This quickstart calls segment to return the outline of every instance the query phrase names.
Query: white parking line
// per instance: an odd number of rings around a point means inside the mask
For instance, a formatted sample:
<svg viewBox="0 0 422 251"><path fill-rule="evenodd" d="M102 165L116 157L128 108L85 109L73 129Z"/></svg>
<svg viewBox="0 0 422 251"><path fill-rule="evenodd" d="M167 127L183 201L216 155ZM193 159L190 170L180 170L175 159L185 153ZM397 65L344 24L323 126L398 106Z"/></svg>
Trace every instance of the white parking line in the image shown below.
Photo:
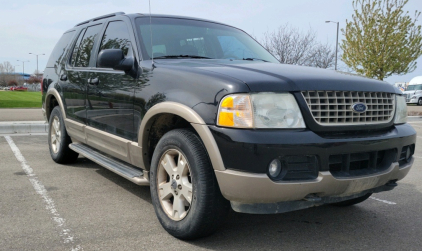
<svg viewBox="0 0 422 251"><path fill-rule="evenodd" d="M396 205L397 203L385 200L384 200L371 196L370 198L377 201L388 204L392 205Z"/></svg>
<svg viewBox="0 0 422 251"><path fill-rule="evenodd" d="M22 168L28 177L32 185L35 190L42 198L46 204L46 208L50 213L56 225L60 231L60 235L62 239L64 244L70 244L74 245L75 239L70 230L65 227L65 219L61 217L56 208L53 199L49 196L47 191L42 183L38 179L32 168L28 164L18 148L10 136L4 136L14 154L16 158L20 163ZM79 251L84 249L80 245L72 246L72 251Z"/></svg>

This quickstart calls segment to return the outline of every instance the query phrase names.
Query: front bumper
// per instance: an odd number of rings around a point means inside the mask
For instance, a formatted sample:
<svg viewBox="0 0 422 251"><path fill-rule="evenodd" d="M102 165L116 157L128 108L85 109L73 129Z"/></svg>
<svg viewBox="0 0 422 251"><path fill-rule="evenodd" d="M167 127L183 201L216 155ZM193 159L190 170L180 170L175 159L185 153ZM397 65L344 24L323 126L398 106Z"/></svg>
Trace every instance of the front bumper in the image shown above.
<svg viewBox="0 0 422 251"><path fill-rule="evenodd" d="M224 164L227 169L223 171L214 171L222 193L225 198L236 204L273 203L305 200L309 195L322 198L327 197L349 197L368 190L383 186L389 182L403 179L409 171L413 163L413 158L408 162L399 162L401 150L406 146L415 144L416 138L416 133L410 125L405 124L395 126L381 132L357 132L322 136L308 130L252 130L230 129L209 126L216 141L223 159ZM376 172L354 176L339 177L332 174L329 167L330 156L338 154L348 154L387 150L395 152L395 156L390 161L385 168ZM281 158L286 155L312 155L318 158L318 169L316 178L309 180L272 181L266 173L269 162L275 158Z"/></svg>
<svg viewBox="0 0 422 251"><path fill-rule="evenodd" d="M225 198L231 201L243 204L260 203L276 203L282 201L294 201L303 200L309 195L311 195L323 198L332 196L337 197L345 197L353 195L369 189L380 187L392 180L399 180L404 178L409 171L413 163L413 157L410 163L400 167L397 162L393 163L384 173L363 177L357 177L345 179L337 179L328 171L319 172L317 180L294 182L274 182L265 174L255 174L232 170L220 171L215 171L218 182L222 193Z"/></svg>

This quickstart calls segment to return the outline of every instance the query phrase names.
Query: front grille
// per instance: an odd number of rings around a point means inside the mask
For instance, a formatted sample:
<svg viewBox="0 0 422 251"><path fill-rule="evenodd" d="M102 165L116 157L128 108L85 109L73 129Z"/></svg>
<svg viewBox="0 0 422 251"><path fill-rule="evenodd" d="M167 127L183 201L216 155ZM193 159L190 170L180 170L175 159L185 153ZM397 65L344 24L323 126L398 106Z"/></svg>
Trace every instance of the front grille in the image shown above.
<svg viewBox="0 0 422 251"><path fill-rule="evenodd" d="M368 175L377 173L386 170L395 160L398 152L394 149L389 149L391 150L387 150L368 152L355 153L349 154L345 154L333 155L329 156L329 170L334 177L351 177Z"/></svg>
<svg viewBox="0 0 422 251"><path fill-rule="evenodd" d="M407 94L406 95L406 102L409 102L411 98L411 94L409 93Z"/></svg>
<svg viewBox="0 0 422 251"><path fill-rule="evenodd" d="M303 91L302 94L314 119L318 124L327 126L346 125L373 124L378 124L390 122L394 115L395 105L394 94L382 92L367 92L345 91ZM354 112L351 108L353 104L358 102L363 103L367 106L367 110L365 112L361 113Z"/></svg>

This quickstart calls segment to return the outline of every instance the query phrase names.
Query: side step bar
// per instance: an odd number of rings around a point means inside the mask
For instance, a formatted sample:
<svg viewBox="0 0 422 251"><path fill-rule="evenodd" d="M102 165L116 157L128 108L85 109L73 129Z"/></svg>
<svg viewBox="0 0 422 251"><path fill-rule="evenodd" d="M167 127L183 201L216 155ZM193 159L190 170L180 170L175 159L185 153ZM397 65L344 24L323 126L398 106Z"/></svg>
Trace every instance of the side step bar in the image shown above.
<svg viewBox="0 0 422 251"><path fill-rule="evenodd" d="M147 178L145 178L142 170L135 167L122 161L116 159L105 155L97 150L86 145L81 143L73 143L69 145L72 150L80 154L102 166L119 175L133 182L138 185L145 186L149 186L149 182Z"/></svg>

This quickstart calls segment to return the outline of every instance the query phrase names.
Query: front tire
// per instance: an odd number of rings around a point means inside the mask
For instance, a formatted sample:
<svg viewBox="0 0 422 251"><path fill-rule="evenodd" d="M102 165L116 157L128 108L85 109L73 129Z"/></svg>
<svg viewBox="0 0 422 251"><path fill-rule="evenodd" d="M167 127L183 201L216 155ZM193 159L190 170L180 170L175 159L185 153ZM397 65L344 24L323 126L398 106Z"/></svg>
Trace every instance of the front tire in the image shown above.
<svg viewBox="0 0 422 251"><path fill-rule="evenodd" d="M422 105L422 98L419 98L418 101L417 105L420 106Z"/></svg>
<svg viewBox="0 0 422 251"><path fill-rule="evenodd" d="M52 158L55 162L60 164L71 163L75 162L77 159L79 154L70 149L69 146L72 142L68 134L65 127L63 118L60 107L56 106L52 111L49 120L48 142L49 146L50 154Z"/></svg>
<svg viewBox="0 0 422 251"><path fill-rule="evenodd" d="M160 140L155 149L152 159L150 175L151 193L152 200L157 217L165 230L169 233L177 238L184 239L193 239L207 236L215 232L219 226L223 223L226 215L229 209L229 205L228 201L224 199L220 191L215 177L214 172L205 148L198 135L189 130L183 129L176 129L165 134Z"/></svg>

